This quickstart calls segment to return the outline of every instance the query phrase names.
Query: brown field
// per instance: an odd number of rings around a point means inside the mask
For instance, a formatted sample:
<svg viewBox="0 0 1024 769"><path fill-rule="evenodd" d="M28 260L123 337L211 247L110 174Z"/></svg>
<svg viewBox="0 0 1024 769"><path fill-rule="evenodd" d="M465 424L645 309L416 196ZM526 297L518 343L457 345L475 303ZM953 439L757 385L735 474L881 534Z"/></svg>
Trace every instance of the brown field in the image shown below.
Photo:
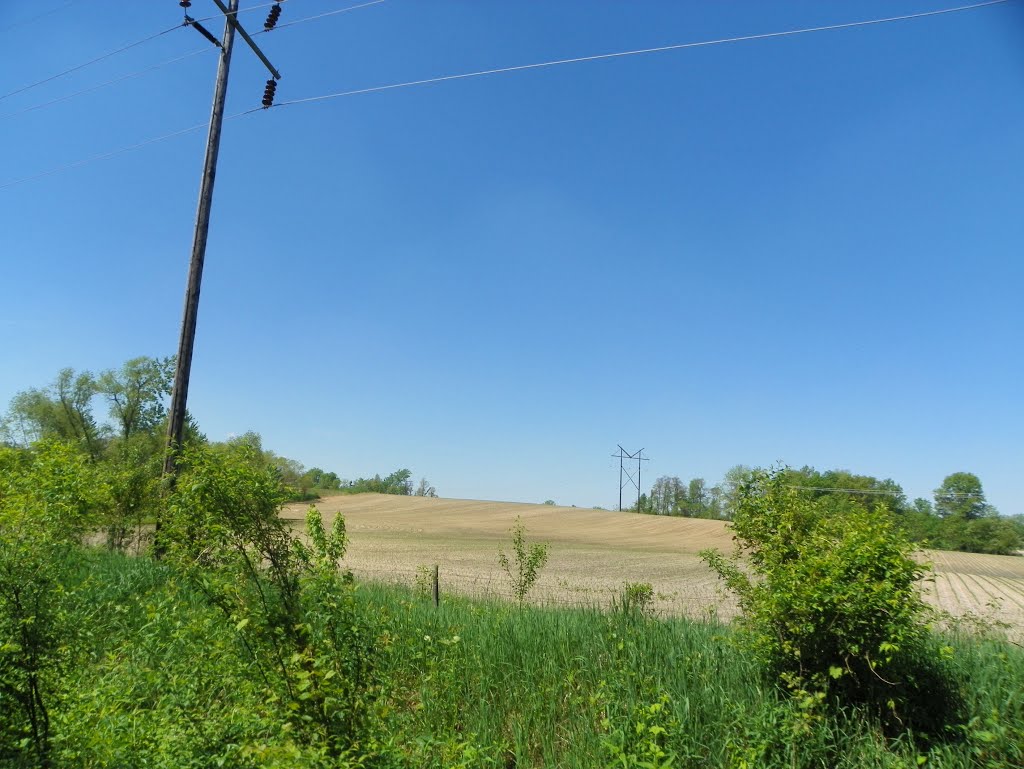
<svg viewBox="0 0 1024 769"><path fill-rule="evenodd" d="M508 596L508 584L496 561L499 548L508 549L509 529L518 515L526 527L528 540L550 542L550 558L530 599L542 603L608 606L620 592L624 582L649 582L655 587L657 609L665 613L726 619L734 616L737 607L697 555L704 548L731 549L731 537L724 523L699 519L671 518L568 507L481 501L363 494L328 497L316 504L328 524L339 510L344 514L351 542L345 564L357 575L367 579L415 585L419 568L439 564L442 591L484 596ZM925 595L934 606L956 617L974 613L989 627L1005 623L1014 638L1024 637L1024 558L930 551L920 556L934 565L935 576L925 584ZM284 516L300 521L306 505L287 506Z"/></svg>

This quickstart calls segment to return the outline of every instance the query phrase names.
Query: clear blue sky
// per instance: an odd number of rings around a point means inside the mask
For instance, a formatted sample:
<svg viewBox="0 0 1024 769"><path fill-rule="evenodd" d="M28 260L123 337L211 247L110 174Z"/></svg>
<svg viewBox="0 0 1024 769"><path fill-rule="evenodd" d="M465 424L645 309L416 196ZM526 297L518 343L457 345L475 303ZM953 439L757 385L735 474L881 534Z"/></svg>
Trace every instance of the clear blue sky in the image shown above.
<svg viewBox="0 0 1024 769"><path fill-rule="evenodd" d="M615 506L618 482L616 444L647 451L644 486L661 474L718 480L731 465L806 464L894 478L911 496L928 495L951 471L975 471L1002 513L1024 512L1021 334L1024 329L1024 1L890 24L612 59L399 89L269 110L225 123L188 405L213 440L255 429L276 452L353 477L407 466L446 496ZM0 405L21 389L47 384L62 366L101 371L137 355L167 356L176 350L205 134L203 130L0 190L3 302L0 306ZM627 2L387 2L257 37L283 75L278 100L534 62L853 21L949 7L938 0ZM206 121L217 57L206 53L44 109L14 113L204 46L195 30L179 29L71 75L0 101L1 184ZM177 2L109 3L9 0L0 23L4 93L180 22ZM228 114L258 105L266 75L239 40L232 68ZM281 23L354 4L359 0L290 0ZM212 0L194 0L193 17L215 13ZM261 28L265 9L241 16L252 30Z"/></svg>

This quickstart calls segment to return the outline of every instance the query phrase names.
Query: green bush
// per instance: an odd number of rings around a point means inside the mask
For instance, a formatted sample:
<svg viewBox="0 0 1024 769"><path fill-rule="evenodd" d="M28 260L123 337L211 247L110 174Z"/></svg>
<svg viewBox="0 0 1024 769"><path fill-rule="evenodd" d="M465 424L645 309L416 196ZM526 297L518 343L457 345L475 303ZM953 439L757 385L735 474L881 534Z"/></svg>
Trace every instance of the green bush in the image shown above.
<svg viewBox="0 0 1024 769"><path fill-rule="evenodd" d="M374 628L355 609L351 576L338 570L347 545L343 516L337 516L329 533L324 529L319 512L311 506L307 515L308 542L296 536L279 514L284 491L276 473L253 448L242 445L223 452L198 447L184 453L181 460L182 472L169 505L170 514L165 535L169 560L220 614L237 639L237 651L265 685L267 701L279 708L283 725L304 744L318 746L335 759L359 742L374 689Z"/></svg>
<svg viewBox="0 0 1024 769"><path fill-rule="evenodd" d="M652 583L640 582L626 582L618 601L620 610L627 615L640 616L645 616L651 611L654 598L654 591Z"/></svg>
<svg viewBox="0 0 1024 769"><path fill-rule="evenodd" d="M738 553L729 560L713 550L703 553L704 558L739 596L747 641L757 656L791 693L810 708L827 699L838 705L868 705L891 727L911 725L930 734L945 729L956 718L957 694L941 653L926 631L928 612L917 586L926 569L910 557L910 546L881 505L871 512L853 499L840 506L824 504L787 485L781 472L756 473L741 494L733 526Z"/></svg>
<svg viewBox="0 0 1024 769"><path fill-rule="evenodd" d="M548 543L536 543L527 545L525 538L525 527L518 517L511 530L513 556L511 560L503 551L499 551L498 562L509 577L513 594L517 601L522 602L539 577L540 570L546 565L549 555Z"/></svg>
<svg viewBox="0 0 1024 769"><path fill-rule="evenodd" d="M69 606L64 586L65 576L79 556L78 541L109 505L108 491L83 453L73 447L53 442L42 442L32 451L0 449L0 760L12 765L49 766L51 749L51 711L60 692L63 677L72 664L76 637L82 626Z"/></svg>

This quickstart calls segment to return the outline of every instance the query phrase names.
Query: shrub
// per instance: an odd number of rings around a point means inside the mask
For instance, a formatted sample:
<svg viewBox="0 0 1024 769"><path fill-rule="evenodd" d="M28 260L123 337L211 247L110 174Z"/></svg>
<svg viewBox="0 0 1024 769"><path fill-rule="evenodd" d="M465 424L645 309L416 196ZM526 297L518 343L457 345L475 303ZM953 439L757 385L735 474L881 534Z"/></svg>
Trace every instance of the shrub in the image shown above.
<svg viewBox="0 0 1024 769"><path fill-rule="evenodd" d="M770 672L805 703L829 696L835 704L870 704L890 726L909 723L927 732L943 727L952 716L956 695L923 623L928 613L916 585L926 570L910 557L910 547L883 508L869 511L855 501L830 508L786 485L780 472L756 473L742 491L732 527L738 553L729 559L712 550L701 555L739 596L747 641Z"/></svg>
<svg viewBox="0 0 1024 769"><path fill-rule="evenodd" d="M70 608L63 585L64 577L76 559L79 540L109 504L107 492L87 458L76 449L63 444L43 442L32 451L0 449L0 761L17 766L22 759L26 765L49 766L51 748L50 712L75 649L74 639L81 626Z"/></svg>
<svg viewBox="0 0 1024 769"><path fill-rule="evenodd" d="M169 506L170 516L166 534L169 559L219 613L238 640L237 651L264 682L268 701L279 705L285 727L308 745L320 746L336 759L360 738L373 686L373 628L355 606L351 574L338 572L348 542L342 515L336 517L330 531L326 531L316 507L310 507L306 517L308 543L298 539L278 513L284 494L277 475L251 447L240 446L224 453L196 447L182 456L182 472Z"/></svg>
<svg viewBox="0 0 1024 769"><path fill-rule="evenodd" d="M528 546L525 540L525 527L518 516L511 530L513 555L511 561L503 551L499 551L498 561L503 570L508 574L511 582L513 595L521 604L538 579L540 571L547 562L549 556L548 543L535 543Z"/></svg>
<svg viewBox="0 0 1024 769"><path fill-rule="evenodd" d="M626 614L640 616L646 615L651 610L654 598L654 590L651 583L641 582L625 582L619 601L621 610Z"/></svg>

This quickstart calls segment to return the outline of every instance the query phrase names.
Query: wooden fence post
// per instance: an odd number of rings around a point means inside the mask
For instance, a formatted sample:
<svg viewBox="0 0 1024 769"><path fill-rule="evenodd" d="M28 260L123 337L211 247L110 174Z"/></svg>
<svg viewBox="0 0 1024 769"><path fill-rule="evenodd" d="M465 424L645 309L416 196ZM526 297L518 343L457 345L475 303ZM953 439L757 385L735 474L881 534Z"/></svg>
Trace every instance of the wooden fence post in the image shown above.
<svg viewBox="0 0 1024 769"><path fill-rule="evenodd" d="M432 581L432 595L435 608L439 606L439 567L436 563L433 568Z"/></svg>

